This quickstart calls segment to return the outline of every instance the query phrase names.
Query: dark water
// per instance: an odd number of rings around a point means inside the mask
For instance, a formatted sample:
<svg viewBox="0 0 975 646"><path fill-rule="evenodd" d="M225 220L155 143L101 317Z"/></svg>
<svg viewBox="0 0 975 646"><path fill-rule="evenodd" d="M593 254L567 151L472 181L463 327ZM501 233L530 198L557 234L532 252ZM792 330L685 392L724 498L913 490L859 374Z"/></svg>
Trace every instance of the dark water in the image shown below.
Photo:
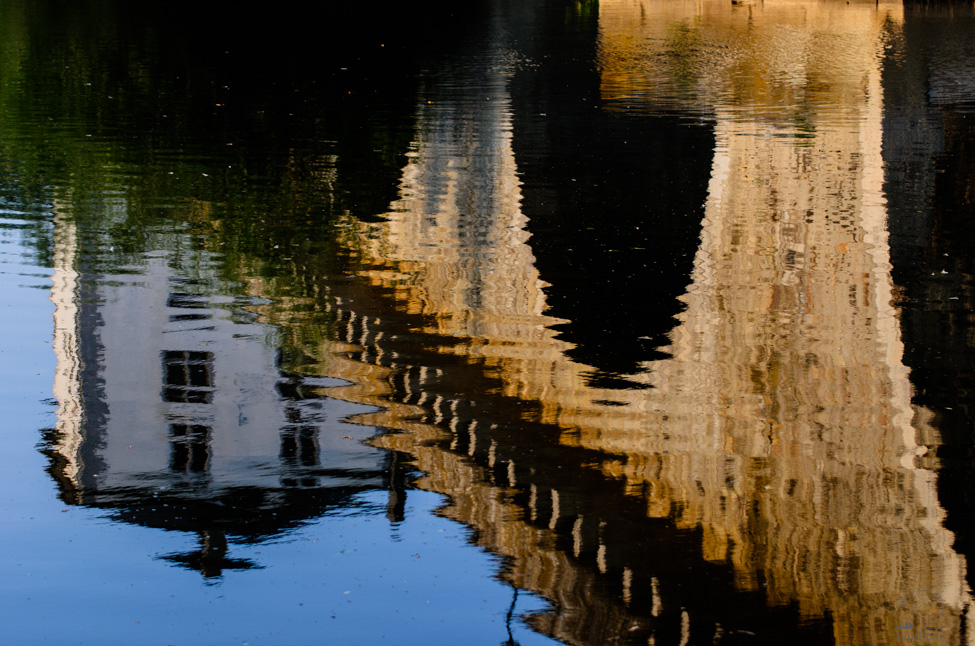
<svg viewBox="0 0 975 646"><path fill-rule="evenodd" d="M529 0L415 7L269 8L259 16L223 5L0 2L0 260L4 428L2 644L416 644L865 644L970 642L974 414L972 214L975 182L975 13L970 5L921 6L893 3Z"/></svg>

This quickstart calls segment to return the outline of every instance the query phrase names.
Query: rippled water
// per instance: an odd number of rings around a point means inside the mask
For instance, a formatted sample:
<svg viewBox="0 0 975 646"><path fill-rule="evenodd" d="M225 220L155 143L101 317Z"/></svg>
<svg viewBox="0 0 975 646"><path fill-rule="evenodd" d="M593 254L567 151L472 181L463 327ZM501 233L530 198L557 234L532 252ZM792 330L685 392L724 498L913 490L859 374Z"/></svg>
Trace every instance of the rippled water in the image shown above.
<svg viewBox="0 0 975 646"><path fill-rule="evenodd" d="M188 23L178 9L103 3L90 11L16 2L0 3L0 268L5 425L3 606L11 610L0 643L300 644L305 643L823 644L964 643L968 642L972 416L972 142L975 138L975 15L970 4L924 8L895 2L534 1L406 10L380 15L357 9L258 19L205 11Z"/></svg>

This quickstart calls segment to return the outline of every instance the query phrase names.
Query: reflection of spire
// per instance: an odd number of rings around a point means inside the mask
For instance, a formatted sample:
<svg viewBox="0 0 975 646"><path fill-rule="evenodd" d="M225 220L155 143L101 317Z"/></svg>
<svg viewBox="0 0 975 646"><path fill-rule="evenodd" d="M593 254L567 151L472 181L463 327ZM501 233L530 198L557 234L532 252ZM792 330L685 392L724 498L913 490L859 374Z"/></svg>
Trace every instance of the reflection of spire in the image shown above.
<svg viewBox="0 0 975 646"><path fill-rule="evenodd" d="M950 546L931 471L915 468L935 434L910 407L909 382L892 301L881 153L882 96L879 67L882 29L898 17L896 9L861 8L869 15L853 22L834 5L808 4L799 13L789 7L750 12L749 35L757 43L774 42L776 30L814 23L790 44L798 50L781 58L801 67L761 88L737 87L715 100L718 146L697 268L673 346L674 360L659 363L647 377L661 395L698 390L705 396L676 408L674 396L660 404L667 412L680 410L690 424L687 431L670 423L664 428L682 449L665 456L642 450L646 457L622 469L629 481L666 484L685 521L705 526L715 556L732 558L746 587L766 579L771 600L782 604L798 598L805 614L832 613L837 639L845 643L879 643L894 637L892 598L908 591L914 605L938 604L942 628L958 632L959 614L968 602L963 583L964 563ZM721 508L678 492L693 469L698 486L721 494ZM731 55L739 69L753 65L755 87L768 80L759 70L765 59L746 50ZM780 119L810 102L802 130ZM837 37L845 43L845 56L834 56ZM623 446L602 438L593 443L608 448ZM760 537L752 534L758 520L767 523ZM703 443L721 449L703 452L693 447ZM795 571L795 561L820 564ZM713 86L725 81L711 69ZM762 92L781 99L765 104ZM817 83L819 96L803 94ZM700 36L706 45L710 35L704 27Z"/></svg>
<svg viewBox="0 0 975 646"><path fill-rule="evenodd" d="M526 329L533 328L535 337L552 336L542 325L552 319L541 318L544 301L524 226L526 220L519 208L521 196L511 144L511 118L507 84L512 71L502 46L489 65L477 73L477 81L462 92L452 89L430 92L431 100L420 105L417 138L403 173L399 200L393 203L385 222L359 225L355 245L367 245L361 251L368 261L392 259L395 266L395 274L380 265L373 277L377 282L396 281L406 275L415 276L413 289L401 292L411 313L433 314L437 331L451 335L521 343ZM447 75L471 72L466 68ZM457 78L459 85L469 80Z"/></svg>

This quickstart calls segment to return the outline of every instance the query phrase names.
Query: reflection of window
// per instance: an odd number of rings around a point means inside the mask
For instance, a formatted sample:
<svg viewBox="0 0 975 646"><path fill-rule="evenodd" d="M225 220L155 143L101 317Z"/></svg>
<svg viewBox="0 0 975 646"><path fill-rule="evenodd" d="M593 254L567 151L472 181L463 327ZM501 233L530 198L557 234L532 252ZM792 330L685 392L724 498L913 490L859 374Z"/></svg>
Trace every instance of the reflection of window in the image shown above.
<svg viewBox="0 0 975 646"><path fill-rule="evenodd" d="M167 307L185 309L201 309L206 308L207 303L204 297L185 293L178 292L169 294L167 301Z"/></svg>
<svg viewBox="0 0 975 646"><path fill-rule="evenodd" d="M206 470L209 459L209 449L208 445L210 430L208 426L196 424L170 424L170 469L175 472L186 473L200 473Z"/></svg>
<svg viewBox="0 0 975 646"><path fill-rule="evenodd" d="M191 314L169 315L169 322L179 322L203 320L208 320L211 318L211 314L207 313L202 313L198 314Z"/></svg>
<svg viewBox="0 0 975 646"><path fill-rule="evenodd" d="M318 430L316 426L310 425L301 425L299 426L289 426L282 429L281 434L281 443L280 456L284 464L291 466L298 466L309 467L319 465L319 450L317 436Z"/></svg>
<svg viewBox="0 0 975 646"><path fill-rule="evenodd" d="M164 401L170 402L211 403L213 389L212 376L213 353L200 351L164 351L162 355L164 388L162 394Z"/></svg>
<svg viewBox="0 0 975 646"><path fill-rule="evenodd" d="M205 309L209 303L201 296L178 292L169 294L167 301L167 307L181 309L191 309L196 310ZM170 322L177 322L201 320L207 320L212 318L212 314L207 311L199 312L179 314L172 314L168 317Z"/></svg>

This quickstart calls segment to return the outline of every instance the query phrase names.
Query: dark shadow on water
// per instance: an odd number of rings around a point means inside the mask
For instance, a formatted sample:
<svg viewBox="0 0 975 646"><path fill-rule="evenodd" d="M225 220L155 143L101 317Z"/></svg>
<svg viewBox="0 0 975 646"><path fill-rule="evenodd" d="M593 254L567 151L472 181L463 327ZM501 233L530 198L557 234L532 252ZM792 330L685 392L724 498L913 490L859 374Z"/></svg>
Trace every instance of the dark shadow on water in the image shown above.
<svg viewBox="0 0 975 646"><path fill-rule="evenodd" d="M558 327L561 338L576 345L570 357L598 369L590 378L594 385L611 388L638 387L623 376L637 372L639 363L660 358L681 307L677 297L686 292L701 229L715 140L710 126L671 116L610 111L601 106L596 50L596 8L566 24L567 9L559 3L546 3L536 17L535 31L526 47L533 65L517 72L511 85L514 120L513 146L523 185L523 211L527 217L531 245L541 277L549 284L545 291L550 315L570 321Z"/></svg>
<svg viewBox="0 0 975 646"><path fill-rule="evenodd" d="M911 2L905 13L904 38L884 66L885 124L884 153L893 281L898 288L897 301L905 348L904 363L910 367L914 404L931 410L940 435L938 491L947 515L944 525L956 535L955 549L970 557L975 553L972 511L975 507L975 361L975 280L975 193L975 86L970 67L975 11L970 3L934 2ZM968 567L969 586L975 584L975 571Z"/></svg>
<svg viewBox="0 0 975 646"><path fill-rule="evenodd" d="M208 581L218 580L222 577L224 570L247 570L261 567L246 559L237 559L227 558L228 545L226 536L220 531L201 530L197 534L198 550L186 553L162 555L158 558L188 569L198 571Z"/></svg>

